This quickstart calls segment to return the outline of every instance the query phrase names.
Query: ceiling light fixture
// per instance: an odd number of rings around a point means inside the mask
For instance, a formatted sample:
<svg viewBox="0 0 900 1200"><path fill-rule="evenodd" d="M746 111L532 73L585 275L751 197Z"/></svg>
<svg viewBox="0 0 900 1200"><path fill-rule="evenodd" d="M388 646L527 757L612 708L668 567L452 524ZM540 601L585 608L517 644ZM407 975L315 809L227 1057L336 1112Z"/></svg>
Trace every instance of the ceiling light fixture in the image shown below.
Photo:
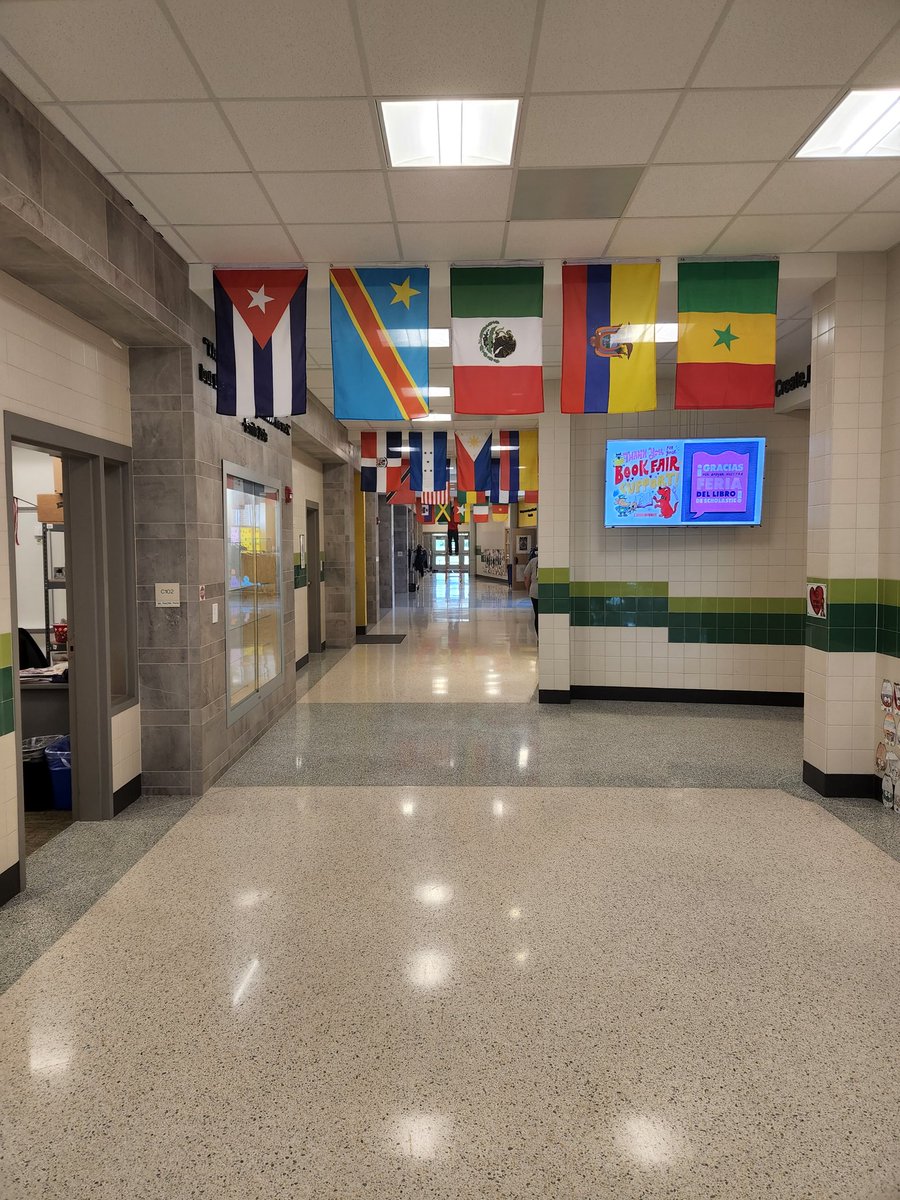
<svg viewBox="0 0 900 1200"><path fill-rule="evenodd" d="M796 158L873 157L900 156L900 88L850 91L796 153Z"/></svg>
<svg viewBox="0 0 900 1200"><path fill-rule="evenodd" d="M441 413L431 412L420 417L410 418L414 423L429 422L448 422L452 421L452 415Z"/></svg>
<svg viewBox="0 0 900 1200"><path fill-rule="evenodd" d="M476 166L507 166L511 164L519 106L519 99L501 99L379 101L389 165L393 167Z"/></svg>

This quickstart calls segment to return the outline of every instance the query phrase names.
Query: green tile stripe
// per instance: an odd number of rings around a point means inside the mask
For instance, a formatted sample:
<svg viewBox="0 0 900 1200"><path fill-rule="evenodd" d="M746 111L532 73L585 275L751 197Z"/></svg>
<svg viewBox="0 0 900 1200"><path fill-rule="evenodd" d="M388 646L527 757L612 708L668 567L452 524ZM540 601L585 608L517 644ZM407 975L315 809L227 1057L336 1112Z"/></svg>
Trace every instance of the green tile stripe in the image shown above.
<svg viewBox="0 0 900 1200"><path fill-rule="evenodd" d="M820 617L808 614L805 619L805 645L830 653L867 652L877 651L894 657L900 657L900 580L809 577L808 586L821 584L827 587L825 616Z"/></svg>
<svg viewBox="0 0 900 1200"><path fill-rule="evenodd" d="M0 736L12 733L15 727L13 692L12 653L12 638L10 633L0 634Z"/></svg>
<svg viewBox="0 0 900 1200"><path fill-rule="evenodd" d="M0 668L12 667L12 642L11 633L0 634Z"/></svg>
<svg viewBox="0 0 900 1200"><path fill-rule="evenodd" d="M538 567L538 574L539 583L569 583L570 575L569 568L554 568Z"/></svg>
<svg viewBox="0 0 900 1200"><path fill-rule="evenodd" d="M299 567L299 564L294 564L294 588L297 589L308 586L308 569Z"/></svg>

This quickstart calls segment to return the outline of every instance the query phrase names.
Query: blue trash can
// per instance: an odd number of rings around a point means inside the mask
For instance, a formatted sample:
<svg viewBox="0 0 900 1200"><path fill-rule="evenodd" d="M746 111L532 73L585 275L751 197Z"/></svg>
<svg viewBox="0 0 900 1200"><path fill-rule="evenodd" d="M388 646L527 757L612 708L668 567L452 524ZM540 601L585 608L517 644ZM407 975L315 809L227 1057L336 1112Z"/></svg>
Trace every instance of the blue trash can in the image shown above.
<svg viewBox="0 0 900 1200"><path fill-rule="evenodd" d="M45 754L49 769L55 810L72 810L72 800L71 751L69 737L65 736L58 739L45 749Z"/></svg>

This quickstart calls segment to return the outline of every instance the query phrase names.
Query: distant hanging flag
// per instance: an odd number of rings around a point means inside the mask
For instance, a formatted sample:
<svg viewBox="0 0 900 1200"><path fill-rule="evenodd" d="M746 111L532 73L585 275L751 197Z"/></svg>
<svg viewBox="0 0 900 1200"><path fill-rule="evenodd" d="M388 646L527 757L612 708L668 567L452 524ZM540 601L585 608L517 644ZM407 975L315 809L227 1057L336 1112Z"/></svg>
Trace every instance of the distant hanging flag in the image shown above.
<svg viewBox="0 0 900 1200"><path fill-rule="evenodd" d="M458 492L479 491L489 491L491 486L491 432L480 431L473 433L456 434L456 484Z"/></svg>
<svg viewBox="0 0 900 1200"><path fill-rule="evenodd" d="M400 482L394 490L386 493L387 503L394 505L415 505L420 497L410 488L410 467L409 460L405 458L401 460L401 469Z"/></svg>
<svg viewBox="0 0 900 1200"><path fill-rule="evenodd" d="M768 261L684 262L678 265L678 340L675 401L676 409L731 409L774 408L775 398L776 313L779 265L777 259Z"/></svg>
<svg viewBox="0 0 900 1200"><path fill-rule="evenodd" d="M427 432L413 431L409 436L411 477L410 486L414 492L445 490L449 481L446 432Z"/></svg>
<svg viewBox="0 0 900 1200"><path fill-rule="evenodd" d="M472 520L477 523L482 523L487 522L490 518L490 505L473 505L471 511Z"/></svg>
<svg viewBox="0 0 900 1200"><path fill-rule="evenodd" d="M288 417L306 413L306 329L307 273L306 268L286 269L253 268L214 271L214 296L216 331L217 412L223 415Z"/></svg>
<svg viewBox="0 0 900 1200"><path fill-rule="evenodd" d="M621 413L656 409L656 346L655 331L660 269L659 263L640 264L564 265L562 270L563 292L563 327L561 411L565 413Z"/></svg>
<svg viewBox="0 0 900 1200"><path fill-rule="evenodd" d="M519 431L519 501L536 502L538 499L539 474L538 453L538 429L530 429Z"/></svg>
<svg viewBox="0 0 900 1200"><path fill-rule="evenodd" d="M498 444L494 448L499 450L499 454L492 459L491 501L494 505L513 503L517 503L519 487L519 431L506 430L500 432Z"/></svg>
<svg viewBox="0 0 900 1200"><path fill-rule="evenodd" d="M448 504L450 501L450 494L449 487L445 487L442 491L423 491L417 498L424 504Z"/></svg>
<svg viewBox="0 0 900 1200"><path fill-rule="evenodd" d="M402 482L403 464L402 452L403 436L402 432L363 432L361 436L361 490L385 494L398 488Z"/></svg>
<svg viewBox="0 0 900 1200"><path fill-rule="evenodd" d="M451 308L454 408L457 413L499 414L539 413L543 411L542 344L543 267L538 267L451 268Z"/></svg>
<svg viewBox="0 0 900 1200"><path fill-rule="evenodd" d="M457 503L461 506L468 506L476 504L483 504L487 502L489 498L489 491L484 491L469 490L467 491L458 491L456 495Z"/></svg>
<svg viewBox="0 0 900 1200"><path fill-rule="evenodd" d="M428 268L334 268L330 269L330 303L335 417L340 420L406 420L427 414L429 289Z"/></svg>
<svg viewBox="0 0 900 1200"><path fill-rule="evenodd" d="M506 504L491 504L491 520L497 522L502 522L506 520L509 514L509 506Z"/></svg>

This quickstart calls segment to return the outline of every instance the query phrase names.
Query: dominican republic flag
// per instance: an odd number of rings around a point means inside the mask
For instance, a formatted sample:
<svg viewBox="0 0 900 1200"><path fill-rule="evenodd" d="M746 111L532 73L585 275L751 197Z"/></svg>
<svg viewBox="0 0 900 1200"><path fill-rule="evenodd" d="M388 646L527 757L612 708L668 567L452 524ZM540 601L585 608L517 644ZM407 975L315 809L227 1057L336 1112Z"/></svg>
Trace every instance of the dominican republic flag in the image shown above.
<svg viewBox="0 0 900 1200"><path fill-rule="evenodd" d="M217 412L222 415L287 417L306 413L306 336L307 270L255 268L214 271L214 290L216 330Z"/></svg>
<svg viewBox="0 0 900 1200"><path fill-rule="evenodd" d="M455 434L456 450L457 492L479 491L485 492L491 489L491 432Z"/></svg>
<svg viewBox="0 0 900 1200"><path fill-rule="evenodd" d="M402 446L403 434L399 432L363 432L361 436L361 491L385 493L396 491L401 485L403 470Z"/></svg>
<svg viewBox="0 0 900 1200"><path fill-rule="evenodd" d="M410 457L410 487L414 492L439 491L446 489L448 482L447 432L426 433L422 432L413 432L409 435Z"/></svg>
<svg viewBox="0 0 900 1200"><path fill-rule="evenodd" d="M518 500L519 484L519 431L501 431L498 448L501 454L492 460L491 501L494 505L514 503Z"/></svg>

